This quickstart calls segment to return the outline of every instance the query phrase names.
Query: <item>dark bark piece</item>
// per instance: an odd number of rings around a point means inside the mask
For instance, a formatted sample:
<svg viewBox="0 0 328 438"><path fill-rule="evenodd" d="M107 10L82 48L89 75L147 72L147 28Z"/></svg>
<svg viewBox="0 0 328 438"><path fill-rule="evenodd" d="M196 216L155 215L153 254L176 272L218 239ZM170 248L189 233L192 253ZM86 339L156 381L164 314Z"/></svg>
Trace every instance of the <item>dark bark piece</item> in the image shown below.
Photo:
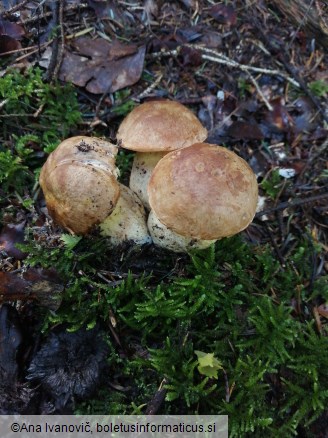
<svg viewBox="0 0 328 438"><path fill-rule="evenodd" d="M19 323L18 315L15 309L9 305L1 305L0 312L0 380L6 382L6 384L10 385L14 383L17 375L17 370L18 368L16 360L17 351L22 341L22 335Z"/></svg>
<svg viewBox="0 0 328 438"><path fill-rule="evenodd" d="M42 385L43 389L52 397L57 410L61 411L68 406L72 406L75 397L81 400L91 396L97 388L106 363L108 348L102 337L101 332L96 328L92 330L81 329L73 333L69 333L62 328L56 334L52 332L33 359L28 370L27 380L37 383Z"/></svg>

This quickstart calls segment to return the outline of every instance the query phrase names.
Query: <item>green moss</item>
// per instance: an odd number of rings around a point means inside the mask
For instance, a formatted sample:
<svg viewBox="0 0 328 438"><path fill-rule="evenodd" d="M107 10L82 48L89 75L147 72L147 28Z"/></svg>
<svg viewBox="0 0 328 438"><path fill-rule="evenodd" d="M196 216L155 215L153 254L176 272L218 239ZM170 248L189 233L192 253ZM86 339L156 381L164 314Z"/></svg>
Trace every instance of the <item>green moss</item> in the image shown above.
<svg viewBox="0 0 328 438"><path fill-rule="evenodd" d="M303 240L290 232L291 249L284 267L279 264L269 245L250 245L239 236L222 240L207 250L193 253L186 257L159 251L146 253L147 263L143 263L144 249L126 247L113 250L108 248L106 240L97 236L78 238L67 235L46 235L46 225L38 232L37 226L28 230L25 251L30 254L23 265L57 269L65 288L60 308L56 311L38 310L44 333L55 325L63 323L72 331L84 326L91 328L97 323L108 332L109 355L108 360L109 373L104 378L103 386L95 396L77 406L77 413L96 414L122 414L143 413L160 386L166 390L166 397L158 413L177 414L229 414L230 437L273 437L279 435L287 438L297 435L300 429L308 430L328 404L328 358L327 327L324 323L319 334L312 313L315 304L328 301L328 283L326 277L314 278L313 261L324 250L305 235ZM13 73L0 79L0 98L9 100L3 108L6 114L21 113L14 121L5 119L0 155L1 188L9 192L33 185L39 169L47 154L80 120L74 89L43 84L40 71L35 70L23 76ZM267 195L275 198L281 189L282 180L275 172L261 185ZM201 367L196 352L203 352L216 366L214 374ZM121 152L118 162L124 177L128 174L132 155ZM42 108L37 120L32 120L30 114ZM121 95L123 105L127 96Z"/></svg>
<svg viewBox="0 0 328 438"><path fill-rule="evenodd" d="M40 69L29 69L24 75L14 70L0 78L0 98L3 103L1 111L1 118L2 128L0 144L0 181L3 191L7 193L14 188L20 195L23 188L31 188L37 178L40 167L43 163L45 154L50 153L70 132L82 119L75 90L71 85L54 84L50 85L44 82L42 78L42 73Z"/></svg>
<svg viewBox="0 0 328 438"><path fill-rule="evenodd" d="M108 285L97 276L97 269L110 262L110 252L104 247L105 241L83 239L72 248L52 249L46 263L32 243L30 260L45 265L53 265L68 279L67 287L61 309L48 315L45 326L65 322L73 330L82 325L93 326L97 320L109 324L110 315L115 315L118 336L131 355L122 359L112 356L110 363L123 380L128 381L130 389L122 395L112 390L103 398L103 408L105 413L132 413L148 403L165 378L166 400L161 409L165 413L186 414L199 413L206 414L218 412L229 415L231 437L272 435L280 429L285 437L294 436L298 427L308 425L322 413L328 401L328 379L325 371L328 361L328 349L326 338L317 334L311 314L305 311L299 316L292 305L293 300L301 299L300 307L308 307L310 298L305 293L312 258L306 257L310 247L309 240L304 240L294 249L287 266L283 268L277 263L269 247L249 246L238 236L219 242L207 250L192 254L182 274L169 277L164 281L149 273L136 278L131 274L118 285ZM205 352L218 361L217 378L211 378L199 372L195 351ZM88 413L101 413L101 405L98 397L80 405L77 411ZM314 291L321 288L320 279L314 285ZM299 298L296 284L304 291ZM94 254L101 254L101 261L96 259Z"/></svg>

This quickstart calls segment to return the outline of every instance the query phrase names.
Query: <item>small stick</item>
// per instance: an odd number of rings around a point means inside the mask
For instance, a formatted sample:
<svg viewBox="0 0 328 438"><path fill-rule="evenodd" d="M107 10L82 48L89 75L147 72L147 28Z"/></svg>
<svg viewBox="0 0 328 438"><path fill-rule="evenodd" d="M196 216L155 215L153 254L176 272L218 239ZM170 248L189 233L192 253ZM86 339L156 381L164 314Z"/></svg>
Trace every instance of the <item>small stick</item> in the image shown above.
<svg viewBox="0 0 328 438"><path fill-rule="evenodd" d="M279 248L269 227L265 221L265 227L270 239L276 253L280 264L282 268L285 268L286 266L286 262L283 257Z"/></svg>
<svg viewBox="0 0 328 438"><path fill-rule="evenodd" d="M237 68L241 70L249 73L250 71L276 76L281 76L296 87L299 88L300 84L294 79L290 77L283 72L279 70L275 70L257 67L245 64L241 64L230 58L220 53L202 46L190 44L184 44L183 46L193 49L200 50L202 59L217 63L226 65L233 68ZM181 47L179 47L175 50L155 52L150 55L153 59L164 57L174 56L175 57L179 54Z"/></svg>
<svg viewBox="0 0 328 438"><path fill-rule="evenodd" d="M57 78L62 61L63 56L64 42L63 16L64 3L65 0L56 0L54 7L54 27L60 26L60 35L57 35L54 41L51 58L47 72L45 78L45 82L50 82Z"/></svg>
<svg viewBox="0 0 328 438"><path fill-rule="evenodd" d="M300 175L302 176L308 168L308 167L312 165L312 163L316 161L321 155L327 151L328 147L328 139L326 139L318 149L316 153L309 158L305 164L305 165L302 170Z"/></svg>
<svg viewBox="0 0 328 438"><path fill-rule="evenodd" d="M266 209L256 213L255 217L258 218L267 214L269 214L275 212L279 210L283 210L287 208L290 208L308 203L310 203L323 199L328 198L328 193L324 193L317 195L306 198L300 199L296 199L292 201L283 202L272 208Z"/></svg>
<svg viewBox="0 0 328 438"><path fill-rule="evenodd" d="M164 402L167 391L163 386L167 383L167 380L164 378L160 385L160 386L150 402L148 403L147 408L145 414L148 415L153 415L157 413L163 402Z"/></svg>
<svg viewBox="0 0 328 438"><path fill-rule="evenodd" d="M272 106L262 92L262 91L259 86L255 78L248 72L247 72L250 79L254 85L258 93L262 99L269 111L273 111L273 107Z"/></svg>
<svg viewBox="0 0 328 438"><path fill-rule="evenodd" d="M161 80L163 76L162 74L158 76L153 83L149 86L141 93L136 97L132 99L138 102L146 97L157 87Z"/></svg>
<svg viewBox="0 0 328 438"><path fill-rule="evenodd" d="M58 51L58 57L56 65L54 70L53 77L55 79L57 79L62 62L64 53L65 35L63 21L64 23L64 12L63 14L64 8L65 0L59 0L59 9L58 16L59 14L60 35L60 45Z"/></svg>
<svg viewBox="0 0 328 438"><path fill-rule="evenodd" d="M5 17L9 16L16 12L26 5L29 1L30 0L23 0L23 1L15 6L14 6L7 11L4 12L3 15Z"/></svg>
<svg viewBox="0 0 328 438"><path fill-rule="evenodd" d="M234 67L238 68L244 71L253 71L259 73L267 74L272 75L278 75L284 78L298 88L300 87L300 84L294 79L290 77L283 72L279 70L275 70L256 67L249 65L239 63L223 54L199 45L186 44L185 46L205 52L210 54L215 57L208 57L202 53L202 59L207 59Z"/></svg>
<svg viewBox="0 0 328 438"><path fill-rule="evenodd" d="M0 103L0 110L4 107L9 100L8 98L6 99L5 99L1 102Z"/></svg>
<svg viewBox="0 0 328 438"><path fill-rule="evenodd" d="M40 19L52 17L53 13L53 11L49 11L40 15L29 18L28 19L19 21L18 23L23 25L28 24L34 23L40 20ZM77 10L86 9L90 8L88 4L86 3L79 3L71 5L65 8L64 9L65 14L73 13Z"/></svg>

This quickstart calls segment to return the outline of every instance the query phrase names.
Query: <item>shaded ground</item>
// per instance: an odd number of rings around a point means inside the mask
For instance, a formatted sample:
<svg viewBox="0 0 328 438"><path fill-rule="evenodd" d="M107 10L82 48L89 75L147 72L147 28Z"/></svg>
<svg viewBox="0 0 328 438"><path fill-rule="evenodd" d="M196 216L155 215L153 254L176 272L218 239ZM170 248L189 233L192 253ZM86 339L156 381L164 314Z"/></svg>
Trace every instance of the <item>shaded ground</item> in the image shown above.
<svg viewBox="0 0 328 438"><path fill-rule="evenodd" d="M164 299L184 308L170 284L172 278L191 279L193 271L209 279L208 292L217 278L212 273L220 267L220 280L233 290L240 284L243 291L256 296L269 295L277 307L287 303L293 320L311 326L314 341L309 348L300 343L298 356L309 355L316 345L322 352L322 364L314 357L319 369L327 367L327 247L327 120L327 5L313 0L309 5L296 1L250 2L163 1L125 2L67 0L56 2L3 2L0 27L1 74L5 80L13 65L23 76L30 67L42 67L42 80L33 77L30 101L27 91L15 97L23 103L20 109L14 95L8 95L9 81L0 88L1 151L17 152L27 176L20 189L2 162L1 213L2 230L1 275L3 300L16 306L2 305L0 322L2 333L0 362L3 379L0 412L70 412L83 400L86 411L101 412L102 406L114 413L148 412L201 413L246 411L263 384L271 388L263 395L267 405L290 424L283 433L291 433L293 420L299 436L327 436L327 414L322 406L323 396L311 399L312 408L300 406L303 392L296 397L286 382L296 383L308 371L303 364L289 368L297 341L292 334L298 326L286 326L286 337L279 348L273 347L280 360L259 368L257 385L247 398L236 391L243 386L242 375L248 372L242 352L249 347L247 339L257 333L265 344L265 329L256 323L256 305L237 295L230 298L234 317L246 323L240 333L231 337L226 356L222 357L224 369L211 398L213 381L195 378L193 390L187 397L177 383L189 372L188 339L193 339L193 346L220 357L221 340L236 329L229 327L231 316L220 324L212 313L210 292L206 298L204 314L197 309L184 320L169 312L159 316L159 327L152 321L157 315L149 303L162 298L146 295L159 284L171 287ZM209 132L208 142L225 145L247 160L257 175L260 186L260 205L256 218L243 235L225 254L218 248L214 261L191 266L189 257L171 254L151 247L141 248L126 247L109 252L95 236L85 242L61 241L61 232L47 217L42 195L33 184L33 178L49 152L65 136L81 134L104 136L113 140L122 117L137 104L151 98L175 99L193 109ZM94 302L106 287L117 288L112 301L106 303L107 316L101 315L101 306L88 318L70 314L65 308L82 284L86 287L79 300L89 294ZM177 374L164 374L158 352L162 349L168 352L183 349L187 366ZM70 108L69 91L61 102L61 87L33 96L44 81L57 88L56 80L74 82L78 105ZM99 335L110 328L110 341L96 349L90 344L90 334L83 329L77 334L66 334L64 328L86 324ZM88 381L74 381L75 365L71 371L70 347L81 352L82 361L86 361ZM28 230L30 258L24 263L24 255L12 248L12 241L23 241L24 229ZM304 394L315 393L315 384L328 391L327 377L317 377L303 388ZM127 183L131 155L120 152L121 179ZM235 428L235 437L252 430L246 413ZM257 406L254 411L264 418L254 426L259 435L269 414ZM54 355L58 357L58 369L69 368L66 375L57 376L51 365ZM31 155L17 151L16 140L23 137ZM163 382L171 384L171 395L156 390ZM130 293L144 293L145 309ZM216 311L228 315L230 307L221 303ZM171 330L177 331L179 340L171 338L175 347L168 345ZM264 348L253 356L265 360L269 355ZM141 282L143 271L153 276L146 285ZM128 320L134 304L138 309L138 318ZM147 369L148 377L143 381L136 369ZM87 402L96 389L102 388L93 402ZM300 421L302 415L312 420L309 427ZM45 100L54 96L54 104L49 110ZM226 405L215 405L214 398L225 399ZM105 392L115 393L107 406ZM237 355L239 338L247 338ZM63 111L68 115L60 123L58 113ZM169 367L177 359L164 357ZM55 313L63 299L63 313ZM29 264L34 260L38 270L33 271ZM55 375L56 384L50 383L49 375ZM286 318L281 313L281 333ZM100 316L100 322L95 325L92 317ZM193 318L200 319L200 325L193 325ZM69 295L62 299L64 285ZM247 275L255 282L247 286ZM48 336L40 332L41 327L48 330ZM210 401L206 406L201 391ZM113 363L105 359L116 354ZM206 263L210 266L211 276L205 269ZM48 268L56 268L58 273L48 272ZM26 334L19 326L29 326ZM76 382L67 388L66 381ZM157 330L160 336L150 335Z"/></svg>

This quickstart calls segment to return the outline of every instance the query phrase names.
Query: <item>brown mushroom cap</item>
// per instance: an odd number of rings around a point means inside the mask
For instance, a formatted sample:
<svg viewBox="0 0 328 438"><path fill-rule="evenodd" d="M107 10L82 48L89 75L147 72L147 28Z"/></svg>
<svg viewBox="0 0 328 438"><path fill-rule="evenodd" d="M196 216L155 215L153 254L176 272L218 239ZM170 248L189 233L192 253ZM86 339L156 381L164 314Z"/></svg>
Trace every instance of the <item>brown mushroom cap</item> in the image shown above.
<svg viewBox="0 0 328 438"><path fill-rule="evenodd" d="M40 184L44 194L48 211L56 223L72 232L79 234L86 234L93 226L102 222L113 210L119 197L120 189L117 180L118 171L115 165L115 156L118 149L110 143L96 138L79 136L64 140L49 156L41 171L40 178Z"/></svg>
<svg viewBox="0 0 328 438"><path fill-rule="evenodd" d="M255 214L258 196L258 188L255 175L247 163L236 154L223 147L204 143L198 143L189 147L172 152L164 156L158 163L153 172L148 185L149 202L152 209L160 221L169 229L184 236L207 240L218 239L236 234L246 228L252 220Z"/></svg>
<svg viewBox="0 0 328 438"><path fill-rule="evenodd" d="M188 146L194 143L204 141L207 136L207 131L201 124L193 112L178 102L167 100L146 102L132 110L123 121L120 126L116 137L124 148L141 152L170 151Z"/></svg>

